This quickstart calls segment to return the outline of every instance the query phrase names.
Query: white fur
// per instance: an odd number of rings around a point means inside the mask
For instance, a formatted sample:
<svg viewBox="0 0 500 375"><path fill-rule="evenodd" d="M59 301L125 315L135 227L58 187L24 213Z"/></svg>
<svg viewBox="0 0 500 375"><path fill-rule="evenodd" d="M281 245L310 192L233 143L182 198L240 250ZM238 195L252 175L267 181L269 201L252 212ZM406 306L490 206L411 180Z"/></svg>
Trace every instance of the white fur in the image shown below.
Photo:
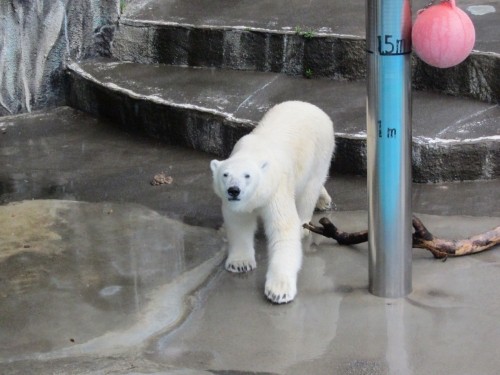
<svg viewBox="0 0 500 375"><path fill-rule="evenodd" d="M225 269L232 272L245 272L255 268L254 235L257 225L257 218L262 217L268 241L269 263L266 279L265 294L273 303L287 303L294 299L297 291L297 277L302 261L301 237L303 233L301 225L310 221L315 207L326 210L330 205L331 199L323 185L327 176L334 148L334 136L333 123L325 113L314 105L298 101L283 102L270 109L255 129L237 142L229 158L223 161L214 160L210 163L213 174L214 191L222 199L222 211L229 244L228 256Z"/></svg>

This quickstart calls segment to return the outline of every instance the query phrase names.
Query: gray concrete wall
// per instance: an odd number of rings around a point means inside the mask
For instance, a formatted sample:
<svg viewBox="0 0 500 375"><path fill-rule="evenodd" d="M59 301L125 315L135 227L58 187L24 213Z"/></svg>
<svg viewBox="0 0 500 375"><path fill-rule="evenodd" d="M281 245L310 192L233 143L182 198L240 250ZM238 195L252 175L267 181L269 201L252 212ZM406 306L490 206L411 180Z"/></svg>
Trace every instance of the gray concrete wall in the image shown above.
<svg viewBox="0 0 500 375"><path fill-rule="evenodd" d="M111 41L121 8L126 0L0 0L0 116L30 111L48 106L60 104L63 100L62 68L69 59L77 60L98 55L109 55Z"/></svg>

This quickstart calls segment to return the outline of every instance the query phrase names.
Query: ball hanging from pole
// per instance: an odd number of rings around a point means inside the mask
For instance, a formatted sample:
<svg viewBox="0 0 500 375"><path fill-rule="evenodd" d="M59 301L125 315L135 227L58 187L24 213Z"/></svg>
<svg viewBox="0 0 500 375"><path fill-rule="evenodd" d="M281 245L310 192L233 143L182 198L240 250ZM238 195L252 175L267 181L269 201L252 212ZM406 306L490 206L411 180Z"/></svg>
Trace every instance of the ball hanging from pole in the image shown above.
<svg viewBox="0 0 500 375"><path fill-rule="evenodd" d="M455 0L443 0L439 4L431 6L420 11L417 16L412 29L412 42L413 48L417 55L425 62L430 65L440 68L446 68L454 66L465 60L471 52L475 42L475 31L473 23L467 14L455 5Z"/></svg>

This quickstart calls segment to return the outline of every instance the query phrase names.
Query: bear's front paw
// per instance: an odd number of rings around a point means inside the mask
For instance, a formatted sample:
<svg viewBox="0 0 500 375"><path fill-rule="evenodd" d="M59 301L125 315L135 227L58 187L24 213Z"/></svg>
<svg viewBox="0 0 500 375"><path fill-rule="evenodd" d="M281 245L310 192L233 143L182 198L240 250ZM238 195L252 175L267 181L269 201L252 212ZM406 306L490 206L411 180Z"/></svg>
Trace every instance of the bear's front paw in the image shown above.
<svg viewBox="0 0 500 375"><path fill-rule="evenodd" d="M230 259L228 258L225 265L226 270L231 272L238 273L247 272L252 270L256 268L256 261L253 259L240 259L238 260L234 259Z"/></svg>
<svg viewBox="0 0 500 375"><path fill-rule="evenodd" d="M268 276L265 286L265 294L268 299L272 302L278 304L283 304L291 302L295 298L297 291L296 284L296 280L289 276L282 275L278 276Z"/></svg>

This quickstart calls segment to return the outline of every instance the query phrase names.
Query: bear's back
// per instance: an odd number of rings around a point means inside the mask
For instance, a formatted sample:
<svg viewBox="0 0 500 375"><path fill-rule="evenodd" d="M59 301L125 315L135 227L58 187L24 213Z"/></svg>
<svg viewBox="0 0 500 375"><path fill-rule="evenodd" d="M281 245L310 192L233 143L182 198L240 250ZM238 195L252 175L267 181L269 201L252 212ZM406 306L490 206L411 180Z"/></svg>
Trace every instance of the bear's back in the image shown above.
<svg viewBox="0 0 500 375"><path fill-rule="evenodd" d="M279 162L274 164L283 171L287 169L295 174L306 174L307 169L314 169L314 165L331 159L334 148L334 133L333 124L327 114L317 107L309 103L298 101L289 101L277 105L270 109L257 126L249 135L245 136L236 144L232 154L246 154L251 155L255 158L272 160Z"/></svg>
<svg viewBox="0 0 500 375"><path fill-rule="evenodd" d="M333 150L329 151L334 141L334 132L333 123L326 113L317 107L309 103L298 101L289 101L277 105L267 112L259 124L252 133L257 137L259 143L263 143L268 147L283 151L288 158L292 155L304 158L304 153L317 152L324 149L326 152L331 154Z"/></svg>

